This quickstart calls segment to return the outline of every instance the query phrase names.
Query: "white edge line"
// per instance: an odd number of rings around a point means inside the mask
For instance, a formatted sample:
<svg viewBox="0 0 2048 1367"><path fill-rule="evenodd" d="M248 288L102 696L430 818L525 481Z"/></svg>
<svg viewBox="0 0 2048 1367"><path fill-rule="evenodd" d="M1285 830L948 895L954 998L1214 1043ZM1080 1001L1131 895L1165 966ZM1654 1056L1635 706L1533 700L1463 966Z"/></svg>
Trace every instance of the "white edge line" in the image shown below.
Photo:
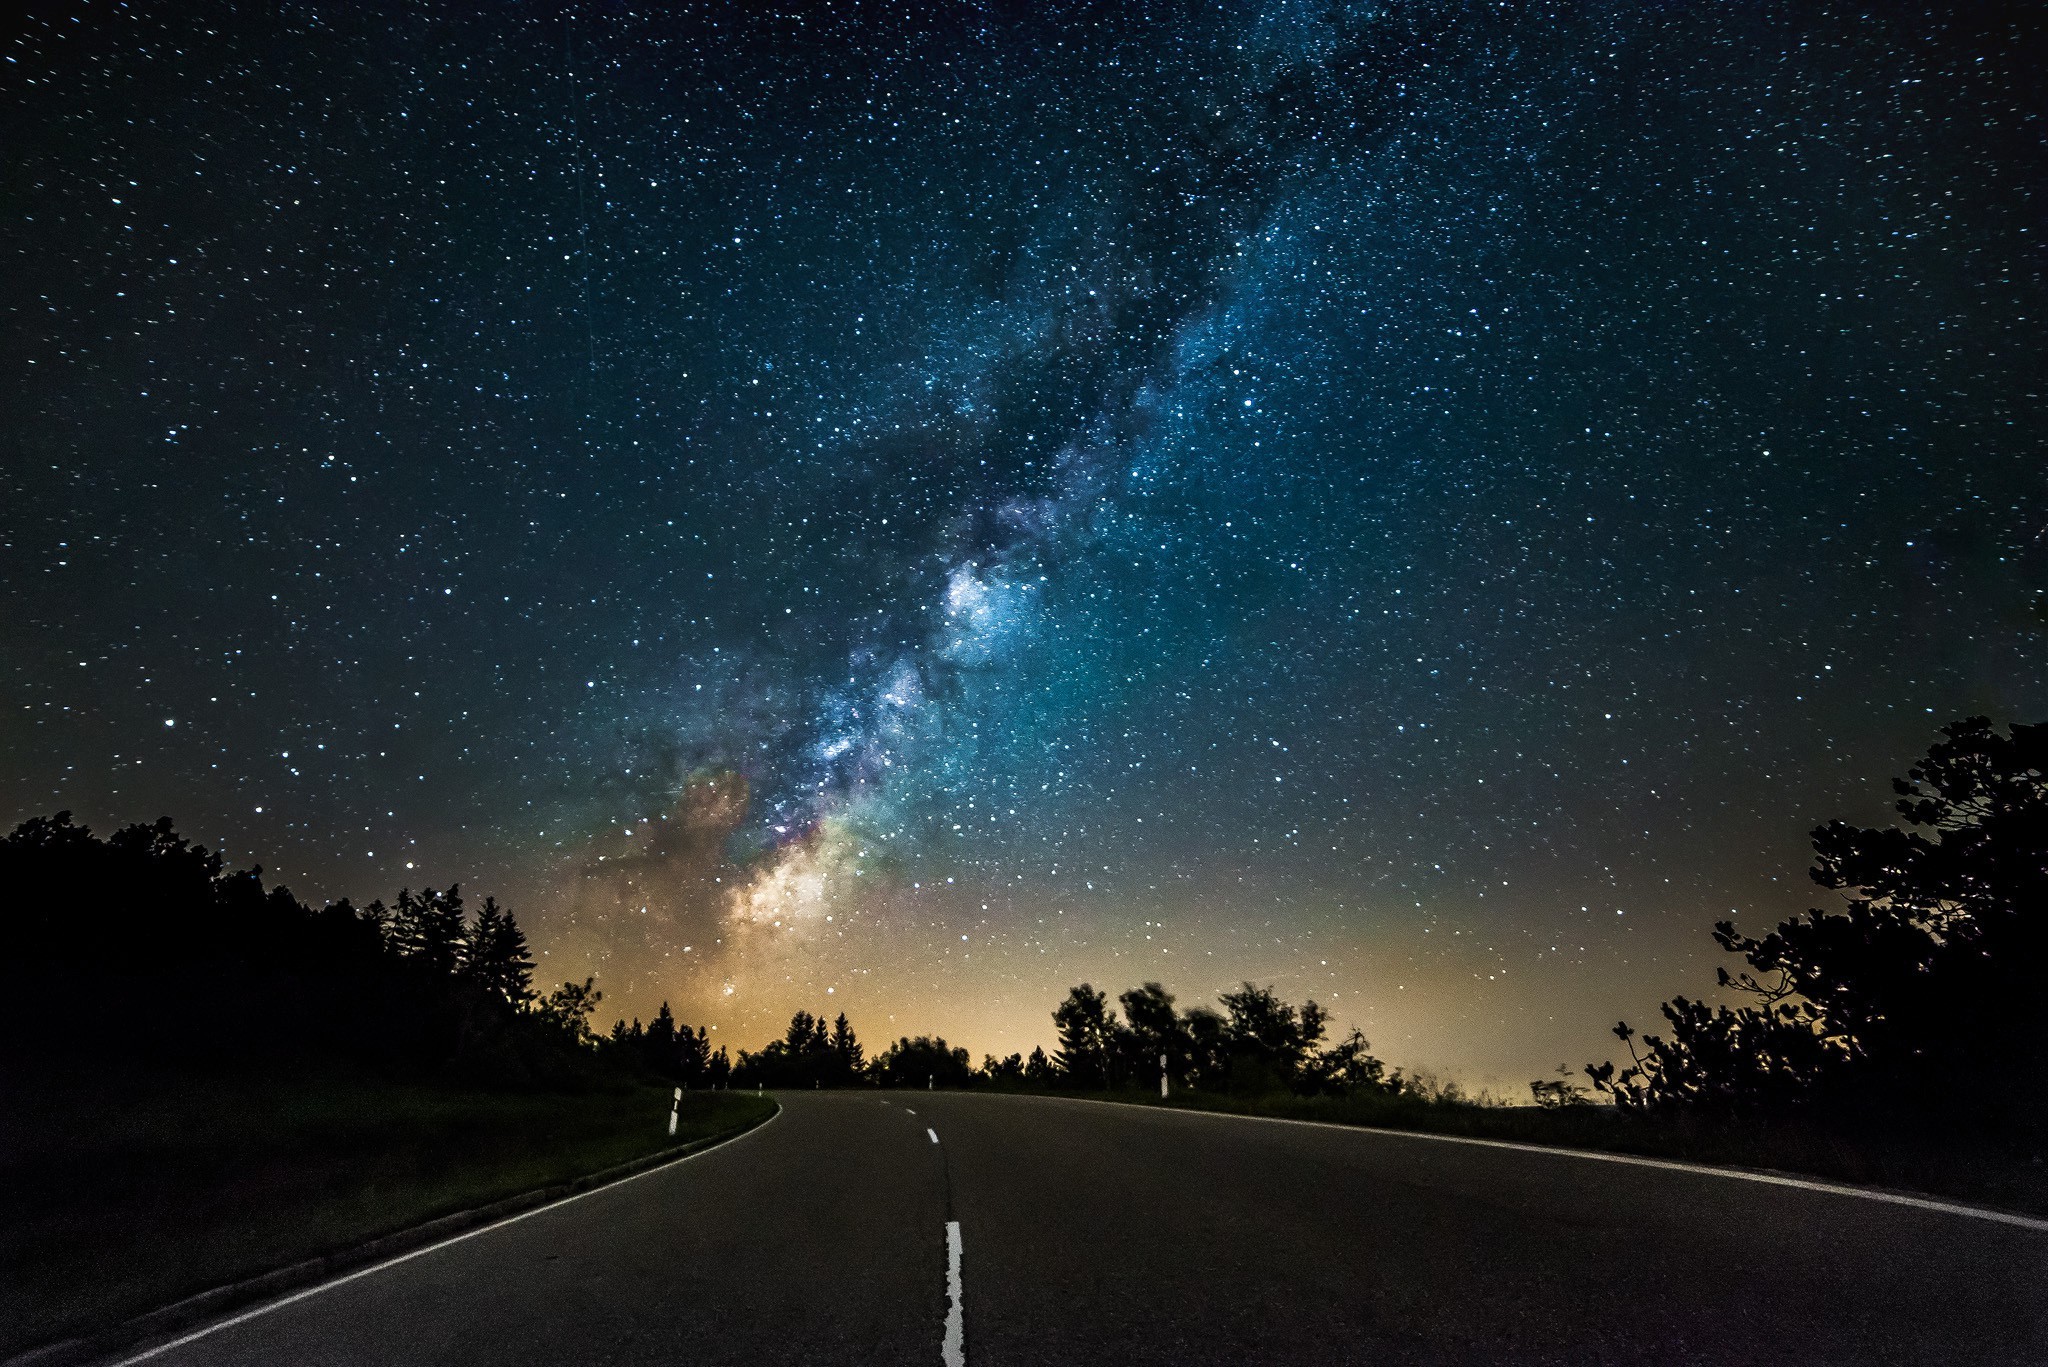
<svg viewBox="0 0 2048 1367"><path fill-rule="evenodd" d="M948 1258L947 1285L949 1302L942 1344L942 1362L945 1367L965 1367L963 1294L962 1281L962 1244L961 1227L958 1221L948 1221L946 1226Z"/></svg>
<svg viewBox="0 0 2048 1367"><path fill-rule="evenodd" d="M2039 1232L2048 1232L2048 1220L1987 1208L1904 1194L1760 1171L1601 1151L1379 1126L1356 1125L1205 1110L1188 1107L1153 1106L1077 1097L1027 1096L1019 1099L1113 1106L1137 1111L1310 1127L1354 1133L1480 1146L1624 1165L1654 1168L1851 1197L2004 1224Z"/></svg>
<svg viewBox="0 0 2048 1367"><path fill-rule="evenodd" d="M133 1355L113 1361L108 1367L128 1367L314 1296L409 1261L599 1193L612 1191L633 1181L665 1171L722 1148L768 1126L783 1113L779 1104L775 1112L766 1120L731 1138L639 1172L559 1199L452 1236L259 1305Z"/></svg>

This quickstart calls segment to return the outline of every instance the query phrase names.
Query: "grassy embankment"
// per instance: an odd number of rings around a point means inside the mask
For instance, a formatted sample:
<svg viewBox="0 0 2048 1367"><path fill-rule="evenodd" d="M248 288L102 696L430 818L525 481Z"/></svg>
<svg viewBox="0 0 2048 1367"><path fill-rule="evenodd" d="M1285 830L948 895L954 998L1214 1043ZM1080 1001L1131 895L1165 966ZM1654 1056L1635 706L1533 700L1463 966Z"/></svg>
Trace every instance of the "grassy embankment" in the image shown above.
<svg viewBox="0 0 2048 1367"><path fill-rule="evenodd" d="M1967 1135L1850 1134L1813 1125L1788 1124L1737 1126L1623 1115L1607 1104L1550 1109L1414 1097L1302 1097L1286 1094L1250 1097L1182 1090L1163 1102L1153 1091L1132 1090L1109 1093L1043 1093L1135 1104L1434 1133L1560 1147L1577 1148L1806 1175L1839 1182L1923 1194L2048 1217L2048 1164L2039 1147Z"/></svg>
<svg viewBox="0 0 2048 1367"><path fill-rule="evenodd" d="M583 1176L687 1142L743 1128L772 1113L772 1102L743 1093L687 1093L676 1140L666 1137L669 1089L622 1083L578 1093L469 1091L360 1078L237 1079L156 1077L103 1079L88 1092L64 1080L7 1077L0 1124L0 1190L6 1190L7 1215L0 1232L0 1355L122 1321L195 1293L350 1246L435 1218Z"/></svg>

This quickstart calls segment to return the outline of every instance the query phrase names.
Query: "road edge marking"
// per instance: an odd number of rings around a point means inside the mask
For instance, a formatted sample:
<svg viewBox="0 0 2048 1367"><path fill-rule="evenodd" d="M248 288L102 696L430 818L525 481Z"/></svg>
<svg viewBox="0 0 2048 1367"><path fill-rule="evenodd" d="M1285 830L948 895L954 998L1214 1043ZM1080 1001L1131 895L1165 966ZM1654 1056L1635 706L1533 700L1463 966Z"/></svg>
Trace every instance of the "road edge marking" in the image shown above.
<svg viewBox="0 0 2048 1367"><path fill-rule="evenodd" d="M724 1148L768 1127L784 1113L780 1103L768 1118L716 1144L681 1155L672 1160L459 1233L257 1305L153 1347L109 1362L106 1367L129 1367L311 1297L453 1245L603 1192L615 1191L629 1183L668 1170Z"/></svg>
<svg viewBox="0 0 2048 1367"><path fill-rule="evenodd" d="M2048 1232L2048 1219L1938 1199L1758 1170L1596 1150L1405 1129L1205 1110L1189 1107L1143 1105L1095 1098L1015 1095L1015 1099L1101 1105L1140 1112L1300 1126L1344 1132L1506 1149L1545 1155L1675 1171L1844 1196L2003 1224L2036 1232Z"/></svg>
<svg viewBox="0 0 2048 1367"><path fill-rule="evenodd" d="M964 1324L962 1273L963 1246L960 1222L951 1219L946 1225L948 1262L947 1271L947 1289L949 1301L941 1349L943 1367L965 1367Z"/></svg>

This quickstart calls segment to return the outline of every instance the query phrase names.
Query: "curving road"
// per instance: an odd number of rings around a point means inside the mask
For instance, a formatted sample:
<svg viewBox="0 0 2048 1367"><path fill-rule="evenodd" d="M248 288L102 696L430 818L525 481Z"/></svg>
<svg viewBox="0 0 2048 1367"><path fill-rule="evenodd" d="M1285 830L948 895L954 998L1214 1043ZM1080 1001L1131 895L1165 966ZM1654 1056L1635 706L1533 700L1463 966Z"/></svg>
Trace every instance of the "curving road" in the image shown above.
<svg viewBox="0 0 2048 1367"><path fill-rule="evenodd" d="M1573 1363L2048 1363L2048 1228L1707 1173L1401 1135L1047 1099L939 1093L794 1093L776 1119L727 1146L345 1279L131 1360L163 1364L702 1364Z"/></svg>

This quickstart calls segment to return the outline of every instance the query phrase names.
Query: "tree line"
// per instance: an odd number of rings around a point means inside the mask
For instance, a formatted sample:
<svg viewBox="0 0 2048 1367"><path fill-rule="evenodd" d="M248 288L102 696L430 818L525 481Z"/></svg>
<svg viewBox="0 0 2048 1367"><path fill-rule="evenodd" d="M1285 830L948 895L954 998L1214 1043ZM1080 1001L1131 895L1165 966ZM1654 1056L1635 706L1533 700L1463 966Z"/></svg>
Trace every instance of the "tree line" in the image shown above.
<svg viewBox="0 0 2048 1367"><path fill-rule="evenodd" d="M1173 995L1155 981L1119 994L1116 1006L1091 984L1076 985L1051 1013L1059 1045L1050 1056L1042 1047L972 1064L968 1051L933 1036L902 1037L869 1059L844 1012L831 1022L800 1009L792 1016L784 1036L730 1061L723 1047L711 1052L705 1030L676 1024L665 1001L652 1024L618 1022L605 1045L637 1057L651 1070L686 1085L813 1088L858 1086L917 1087L1011 1086L1094 1091L1156 1086L1163 1071L1174 1085L1237 1093L1293 1092L1300 1095L1410 1094L1417 1085L1373 1056L1359 1030L1328 1041L1328 1014L1312 999L1298 1009L1267 988L1248 983L1219 997L1222 1010L1199 1006L1177 1011Z"/></svg>
<svg viewBox="0 0 2048 1367"><path fill-rule="evenodd" d="M644 1026L638 1019L616 1022L600 1050L655 1075L687 1087L810 1088L861 1086L967 1086L978 1079L965 1049L949 1046L943 1038L905 1036L870 1058L843 1011L831 1022L802 1009L793 1014L784 1035L755 1051L741 1050L735 1061L724 1046L711 1049L706 1028L678 1024L665 1001L652 1021Z"/></svg>
<svg viewBox="0 0 2048 1367"><path fill-rule="evenodd" d="M251 1064L322 1061L501 1082L558 1081L587 1074L591 1057L589 1019L601 995L590 980L536 993L530 948L515 916L488 896L472 908L458 887L400 891L394 903L306 905L281 886L265 888L260 867L227 873L220 855L178 835L170 818L124 827L103 839L62 812L25 821L0 841L0 939L18 1007L13 1028L0 1037L0 1058L91 1056L113 1061Z"/></svg>
<svg viewBox="0 0 2048 1367"><path fill-rule="evenodd" d="M1059 1046L1047 1065L1048 1082L1087 1090L1156 1085L1162 1075L1180 1086L1235 1093L1291 1092L1304 1095L1331 1095L1367 1092L1396 1096L1410 1086L1399 1070L1389 1071L1355 1027L1340 1039L1328 1040L1329 1016L1312 998L1298 1009L1267 988L1248 983L1217 997L1221 1010L1200 1005L1177 1011L1174 997L1155 981L1119 994L1120 1017L1103 992L1086 983L1074 987L1052 1013Z"/></svg>

